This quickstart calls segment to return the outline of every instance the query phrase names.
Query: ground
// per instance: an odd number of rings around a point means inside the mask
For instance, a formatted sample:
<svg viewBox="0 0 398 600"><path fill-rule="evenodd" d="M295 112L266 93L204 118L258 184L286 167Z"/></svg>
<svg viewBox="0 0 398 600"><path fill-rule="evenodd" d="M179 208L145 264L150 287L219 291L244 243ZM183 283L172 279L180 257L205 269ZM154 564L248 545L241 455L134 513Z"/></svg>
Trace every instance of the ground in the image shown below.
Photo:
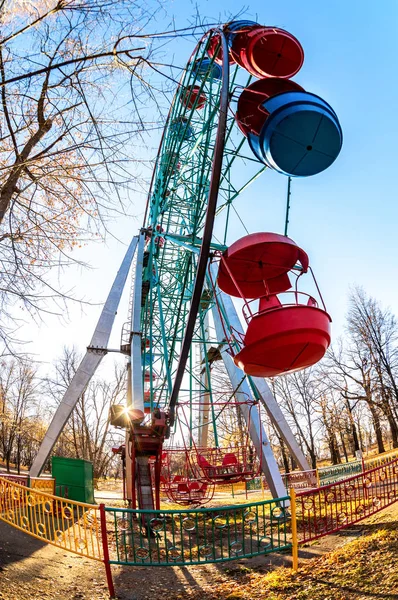
<svg viewBox="0 0 398 600"><path fill-rule="evenodd" d="M330 536L300 551L300 571L295 575L290 568L291 560L290 555L274 554L250 560L240 560L219 565L183 568L176 567L162 568L112 568L119 600L262 600L398 600L398 503L358 525L336 536ZM104 600L108 598L103 565L68 553L34 539L4 523L0 523L0 600L39 600L48 598L54 600Z"/></svg>
<svg viewBox="0 0 398 600"><path fill-rule="evenodd" d="M253 559L243 559L222 564L180 568L112 567L117 597L121 600L337 600L398 600L398 502L391 507L337 535L326 537L300 550L300 569L296 575L291 571L291 555L276 553ZM41 542L0 521L0 600L108 600L104 566L100 563L77 556ZM120 482L110 481L102 484L96 494L97 502L104 502L109 505L120 505ZM246 503L246 493L236 490L234 499L226 490L216 494L212 504ZM248 502L262 500L262 492L249 492ZM179 508L169 504L165 505L169 508Z"/></svg>

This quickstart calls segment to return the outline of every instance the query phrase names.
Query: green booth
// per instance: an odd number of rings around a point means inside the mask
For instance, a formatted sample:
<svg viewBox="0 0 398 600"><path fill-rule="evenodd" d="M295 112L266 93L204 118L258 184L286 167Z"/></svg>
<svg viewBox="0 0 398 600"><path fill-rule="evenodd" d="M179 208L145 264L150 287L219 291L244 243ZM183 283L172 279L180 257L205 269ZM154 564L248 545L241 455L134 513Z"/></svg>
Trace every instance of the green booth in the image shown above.
<svg viewBox="0 0 398 600"><path fill-rule="evenodd" d="M55 456L52 459L52 477L55 478L56 490L56 494L67 498L71 500L93 504L95 502L94 497L94 489L93 466L92 462L82 459L77 459Z"/></svg>

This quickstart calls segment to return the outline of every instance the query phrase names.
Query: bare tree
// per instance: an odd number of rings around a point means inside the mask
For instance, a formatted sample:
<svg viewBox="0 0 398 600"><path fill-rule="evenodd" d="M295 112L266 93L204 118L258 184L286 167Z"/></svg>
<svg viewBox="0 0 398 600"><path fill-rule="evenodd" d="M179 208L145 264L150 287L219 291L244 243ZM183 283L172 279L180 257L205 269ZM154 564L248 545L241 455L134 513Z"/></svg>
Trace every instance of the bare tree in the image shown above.
<svg viewBox="0 0 398 600"><path fill-rule="evenodd" d="M37 433L36 427L39 421L38 414L38 389L39 383L36 376L36 370L29 362L12 359L8 360L2 359L0 373L0 445L2 457L6 464L7 471L10 471L11 461L15 463L19 473L21 464L27 464L24 449L29 440L34 439Z"/></svg>
<svg viewBox="0 0 398 600"><path fill-rule="evenodd" d="M302 448L309 458L313 469L316 467L317 452L316 451L316 439L320 426L319 419L317 419L317 409L320 392L314 369L307 369L300 372L287 375L273 380L273 386L274 392L282 407L287 414L297 434L298 439Z"/></svg>
<svg viewBox="0 0 398 600"><path fill-rule="evenodd" d="M368 360L372 370L372 375L377 397L377 403L388 422L394 447L398 447L398 327L396 319L389 309L383 309L377 300L368 296L363 289L358 287L353 290L350 296L349 312L347 317L348 331L358 350L366 349Z"/></svg>
<svg viewBox="0 0 398 600"><path fill-rule="evenodd" d="M155 13L163 10L158 0L150 2L123 0L3 0L0 4L0 99L1 107L0 140L0 335L7 352L12 351L21 315L16 316L15 305L37 317L43 309L61 312L62 300L71 296L70 291L58 286L55 290L49 278L51 270L69 265L75 248L105 233L109 216L130 210L131 193L142 189L143 179L135 166L141 162L149 167L151 157L136 157L135 148L143 133L163 126L163 115L169 104L168 89L175 86L173 76L161 77L170 72L170 66L155 62L156 52L171 38L179 34L172 29L165 35L147 31ZM199 24L184 31L184 36L201 30Z"/></svg>
<svg viewBox="0 0 398 600"><path fill-rule="evenodd" d="M87 459L93 463L94 477L98 478L106 475L114 458L111 449L114 444L120 445L120 434L110 427L109 410L111 405L121 403L126 392L125 387L125 368L115 367L113 378L109 381L97 378L92 380L84 393L79 400L55 448L55 453L64 456ZM55 405L60 401L73 376L80 361L80 357L75 349L64 348L63 354L54 364L54 374L46 378L45 386L49 400Z"/></svg>

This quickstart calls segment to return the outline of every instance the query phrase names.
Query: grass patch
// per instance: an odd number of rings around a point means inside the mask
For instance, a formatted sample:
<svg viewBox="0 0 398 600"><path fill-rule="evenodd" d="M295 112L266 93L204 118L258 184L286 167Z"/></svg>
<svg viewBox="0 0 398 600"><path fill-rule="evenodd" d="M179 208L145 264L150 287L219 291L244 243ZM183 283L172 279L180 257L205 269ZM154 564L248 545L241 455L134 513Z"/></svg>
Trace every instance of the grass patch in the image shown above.
<svg viewBox="0 0 398 600"><path fill-rule="evenodd" d="M313 559L294 573L288 568L282 566L265 575L254 571L242 573L239 581L235 572L233 581L227 580L214 587L211 594L200 594L200 600L346 600L398 600L398 529L397 524L398 504L376 515L359 526L363 534L357 539L318 559ZM199 596L194 595L195 600L199 600Z"/></svg>

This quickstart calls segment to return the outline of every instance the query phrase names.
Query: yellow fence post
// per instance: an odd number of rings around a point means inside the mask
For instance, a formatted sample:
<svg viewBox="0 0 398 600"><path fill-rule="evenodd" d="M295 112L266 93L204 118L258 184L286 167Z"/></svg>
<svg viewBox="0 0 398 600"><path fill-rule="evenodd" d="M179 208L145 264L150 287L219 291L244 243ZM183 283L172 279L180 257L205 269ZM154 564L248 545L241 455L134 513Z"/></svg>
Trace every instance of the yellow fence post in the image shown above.
<svg viewBox="0 0 398 600"><path fill-rule="evenodd" d="M320 485L320 478L319 474L318 467L316 467L316 474L317 486L319 489Z"/></svg>
<svg viewBox="0 0 398 600"><path fill-rule="evenodd" d="M292 539L292 567L294 571L298 571L298 546L297 525L296 502L296 493L293 487L290 490L290 501L291 517Z"/></svg>

